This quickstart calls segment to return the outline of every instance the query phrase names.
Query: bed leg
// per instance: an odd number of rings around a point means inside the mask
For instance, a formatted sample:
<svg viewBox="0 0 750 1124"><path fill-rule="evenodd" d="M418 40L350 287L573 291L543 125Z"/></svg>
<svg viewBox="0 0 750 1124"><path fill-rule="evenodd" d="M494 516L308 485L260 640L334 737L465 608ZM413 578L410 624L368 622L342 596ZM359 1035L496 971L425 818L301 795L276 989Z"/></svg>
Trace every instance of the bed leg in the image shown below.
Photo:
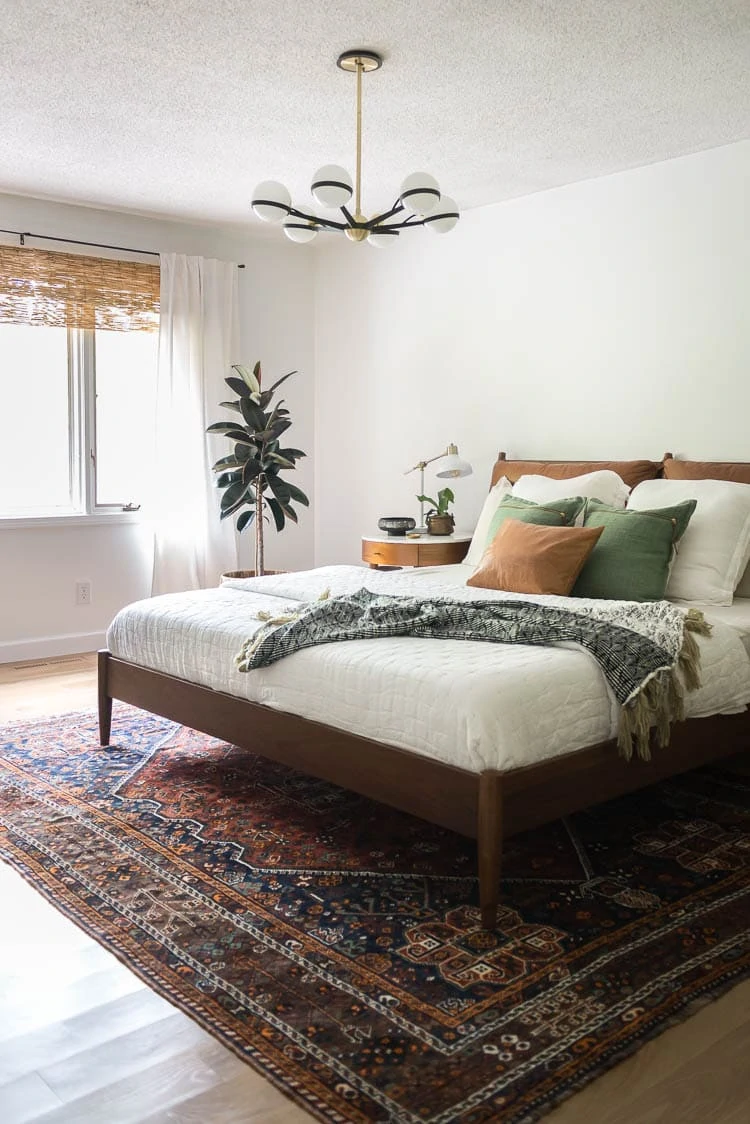
<svg viewBox="0 0 750 1124"><path fill-rule="evenodd" d="M495 928L500 889L500 876L502 853L502 774L496 771L485 771L479 775L478 816L477 834L478 844L479 894L482 923L482 927L491 930Z"/></svg>
<svg viewBox="0 0 750 1124"><path fill-rule="evenodd" d="M108 662L110 653L106 649L98 651L98 701L99 735L100 746L104 747L110 744L112 709L112 699L108 691Z"/></svg>

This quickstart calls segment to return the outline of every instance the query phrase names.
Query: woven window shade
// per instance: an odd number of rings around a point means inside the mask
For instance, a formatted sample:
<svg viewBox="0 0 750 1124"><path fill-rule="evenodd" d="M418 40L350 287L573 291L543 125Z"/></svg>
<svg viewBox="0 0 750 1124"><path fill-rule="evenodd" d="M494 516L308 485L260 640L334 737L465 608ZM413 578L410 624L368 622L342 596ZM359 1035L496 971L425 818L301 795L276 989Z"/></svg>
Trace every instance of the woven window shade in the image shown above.
<svg viewBox="0 0 750 1124"><path fill-rule="evenodd" d="M0 245L0 323L89 329L94 328L123 331L158 329L159 313L160 269L155 265Z"/></svg>

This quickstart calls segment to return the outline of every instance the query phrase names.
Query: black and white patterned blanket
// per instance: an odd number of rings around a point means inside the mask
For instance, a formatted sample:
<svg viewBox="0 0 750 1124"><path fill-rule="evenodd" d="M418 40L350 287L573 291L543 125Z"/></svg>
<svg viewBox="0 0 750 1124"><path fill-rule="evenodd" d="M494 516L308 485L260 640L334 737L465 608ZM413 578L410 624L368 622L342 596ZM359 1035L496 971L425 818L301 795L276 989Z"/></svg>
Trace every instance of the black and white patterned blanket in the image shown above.
<svg viewBox="0 0 750 1124"><path fill-rule="evenodd" d="M688 650L692 673L686 686L697 687L697 646L687 640L689 619L667 602L614 604L573 611L526 601L469 601L434 598L424 599L375 593L363 588L351 594L325 599L267 621L266 626L245 643L236 660L240 672L265 667L300 649L338 641L403 636L545 646L569 642L583 647L597 660L620 706L638 708L638 722L629 721L620 744L628 757L632 737L642 757L648 755L648 730L651 725L663 727L680 715L681 688L675 675ZM693 631L701 631L707 626L692 617Z"/></svg>

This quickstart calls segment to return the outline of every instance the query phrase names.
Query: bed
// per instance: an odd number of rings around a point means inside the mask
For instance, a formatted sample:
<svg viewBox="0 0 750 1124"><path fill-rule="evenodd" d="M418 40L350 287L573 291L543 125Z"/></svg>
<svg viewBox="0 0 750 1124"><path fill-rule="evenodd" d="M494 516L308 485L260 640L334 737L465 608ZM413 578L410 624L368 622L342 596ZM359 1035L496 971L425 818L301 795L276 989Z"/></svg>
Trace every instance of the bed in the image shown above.
<svg viewBox="0 0 750 1124"><path fill-rule="evenodd" d="M603 678L581 650L401 638L330 644L300 652L264 670L244 675L234 668L233 656L258 623L256 613L315 599L321 592L344 593L360 587L410 595L466 597L466 565L381 574L358 567L328 567L296 574L229 582L215 589L163 596L127 607L118 614L108 633L109 648L99 653L99 721L101 745L110 744L113 698L127 702L476 839L482 925L492 928L498 907L503 838L750 747L750 603L705 607L715 633L701 645L704 685L687 698L687 720L674 727L669 745L654 752L650 761L622 760L615 744L616 710ZM512 482L529 471L565 478L600 467L602 462L511 462L501 453L493 471L493 485L502 475ZM661 462L608 463L630 486L663 473ZM470 596L492 598L492 593L472 589Z"/></svg>

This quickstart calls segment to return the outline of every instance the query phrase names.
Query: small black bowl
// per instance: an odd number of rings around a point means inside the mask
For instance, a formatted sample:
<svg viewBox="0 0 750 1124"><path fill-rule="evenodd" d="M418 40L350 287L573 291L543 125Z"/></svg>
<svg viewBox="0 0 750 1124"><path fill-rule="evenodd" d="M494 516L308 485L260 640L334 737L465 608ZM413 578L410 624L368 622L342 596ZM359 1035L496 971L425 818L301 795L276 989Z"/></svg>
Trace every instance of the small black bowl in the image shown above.
<svg viewBox="0 0 750 1124"><path fill-rule="evenodd" d="M409 531L413 530L416 525L415 519L411 517L383 517L378 520L378 528L393 537L405 535Z"/></svg>

